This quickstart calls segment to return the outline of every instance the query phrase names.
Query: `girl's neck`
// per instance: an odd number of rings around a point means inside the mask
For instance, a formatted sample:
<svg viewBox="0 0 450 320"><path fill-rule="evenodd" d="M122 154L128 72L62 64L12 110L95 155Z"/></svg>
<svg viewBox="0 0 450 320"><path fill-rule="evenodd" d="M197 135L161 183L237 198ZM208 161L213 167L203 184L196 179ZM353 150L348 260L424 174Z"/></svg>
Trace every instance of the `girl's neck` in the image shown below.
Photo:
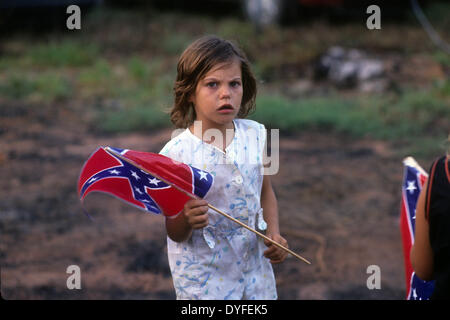
<svg viewBox="0 0 450 320"><path fill-rule="evenodd" d="M234 137L235 133L235 128L234 121L220 126L216 125L205 125L205 123L201 121L195 121L189 128L190 132L197 137L203 141L207 143L215 146L225 152L226 147L230 144Z"/></svg>

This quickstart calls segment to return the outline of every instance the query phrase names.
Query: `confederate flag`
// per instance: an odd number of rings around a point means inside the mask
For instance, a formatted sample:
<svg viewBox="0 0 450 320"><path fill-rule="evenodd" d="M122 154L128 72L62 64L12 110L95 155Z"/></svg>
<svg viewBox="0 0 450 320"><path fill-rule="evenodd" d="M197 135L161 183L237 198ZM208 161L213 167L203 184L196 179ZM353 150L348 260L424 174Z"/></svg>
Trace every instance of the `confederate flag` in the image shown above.
<svg viewBox="0 0 450 320"><path fill-rule="evenodd" d="M434 281L423 281L415 274L410 262L410 251L414 240L415 228L416 206L420 192L428 176L426 172L421 168L413 158L409 157L403 161L404 165L404 173L402 189L402 199L400 220L404 254L405 273L406 279L406 300L425 300L429 299L434 289Z"/></svg>
<svg viewBox="0 0 450 320"><path fill-rule="evenodd" d="M168 217L172 217L181 212L186 202L193 198L199 199L206 195L213 183L213 176L209 173L171 159L159 154L107 147L103 147L96 150L88 159L82 168L78 183L78 193L81 201L91 192L97 191L111 194L143 210L157 214L163 214Z"/></svg>

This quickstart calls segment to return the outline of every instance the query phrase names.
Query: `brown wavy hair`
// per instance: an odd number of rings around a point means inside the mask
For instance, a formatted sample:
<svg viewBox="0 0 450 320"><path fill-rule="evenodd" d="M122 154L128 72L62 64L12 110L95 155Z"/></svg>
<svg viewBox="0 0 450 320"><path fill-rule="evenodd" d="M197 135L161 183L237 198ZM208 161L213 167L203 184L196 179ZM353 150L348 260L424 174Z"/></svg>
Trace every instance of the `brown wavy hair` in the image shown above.
<svg viewBox="0 0 450 320"><path fill-rule="evenodd" d="M170 117L173 124L178 128L186 128L193 123L196 118L195 109L193 103L188 100L195 91L198 83L212 68L218 64L231 62L237 58L241 65L243 92L242 102L237 117L244 118L255 109L255 102L257 89L255 78L251 70L250 64L245 54L239 47L229 40L225 40L213 35L209 35L198 39L187 47L180 57L177 66L177 76L174 87L174 104L170 112Z"/></svg>

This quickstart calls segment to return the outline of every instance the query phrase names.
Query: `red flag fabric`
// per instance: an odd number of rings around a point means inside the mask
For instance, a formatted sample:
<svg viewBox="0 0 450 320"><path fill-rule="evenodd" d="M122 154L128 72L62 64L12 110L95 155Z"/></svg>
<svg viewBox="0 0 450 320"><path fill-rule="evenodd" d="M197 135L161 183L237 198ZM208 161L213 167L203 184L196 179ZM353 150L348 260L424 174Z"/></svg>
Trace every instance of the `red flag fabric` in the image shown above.
<svg viewBox="0 0 450 320"><path fill-rule="evenodd" d="M404 165L404 173L402 189L402 196L400 220L400 224L403 244L406 288L406 300L424 300L429 299L434 289L434 281L422 281L415 273L410 262L410 252L414 241L416 208L418 197L426 180L428 175L412 157L408 157L403 161Z"/></svg>
<svg viewBox="0 0 450 320"><path fill-rule="evenodd" d="M207 172L198 169L183 163L178 162L160 154L107 147L96 150L88 159L82 168L78 182L78 192L81 202L91 191L104 192L115 196L145 211L172 217L181 212L186 202L192 198L203 198L212 186L213 176Z"/></svg>

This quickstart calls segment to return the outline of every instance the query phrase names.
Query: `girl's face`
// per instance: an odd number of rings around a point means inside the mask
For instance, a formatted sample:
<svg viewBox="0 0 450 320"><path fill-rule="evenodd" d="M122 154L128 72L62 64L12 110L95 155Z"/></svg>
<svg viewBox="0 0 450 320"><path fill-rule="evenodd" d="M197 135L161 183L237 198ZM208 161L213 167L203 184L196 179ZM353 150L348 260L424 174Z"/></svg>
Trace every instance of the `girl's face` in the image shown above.
<svg viewBox="0 0 450 320"><path fill-rule="evenodd" d="M211 69L197 84L195 92L191 97L190 101L194 103L197 121L202 121L202 128L233 128L232 120L235 118L239 111L241 104L243 93L241 69L240 61L236 59L233 62L220 64Z"/></svg>

